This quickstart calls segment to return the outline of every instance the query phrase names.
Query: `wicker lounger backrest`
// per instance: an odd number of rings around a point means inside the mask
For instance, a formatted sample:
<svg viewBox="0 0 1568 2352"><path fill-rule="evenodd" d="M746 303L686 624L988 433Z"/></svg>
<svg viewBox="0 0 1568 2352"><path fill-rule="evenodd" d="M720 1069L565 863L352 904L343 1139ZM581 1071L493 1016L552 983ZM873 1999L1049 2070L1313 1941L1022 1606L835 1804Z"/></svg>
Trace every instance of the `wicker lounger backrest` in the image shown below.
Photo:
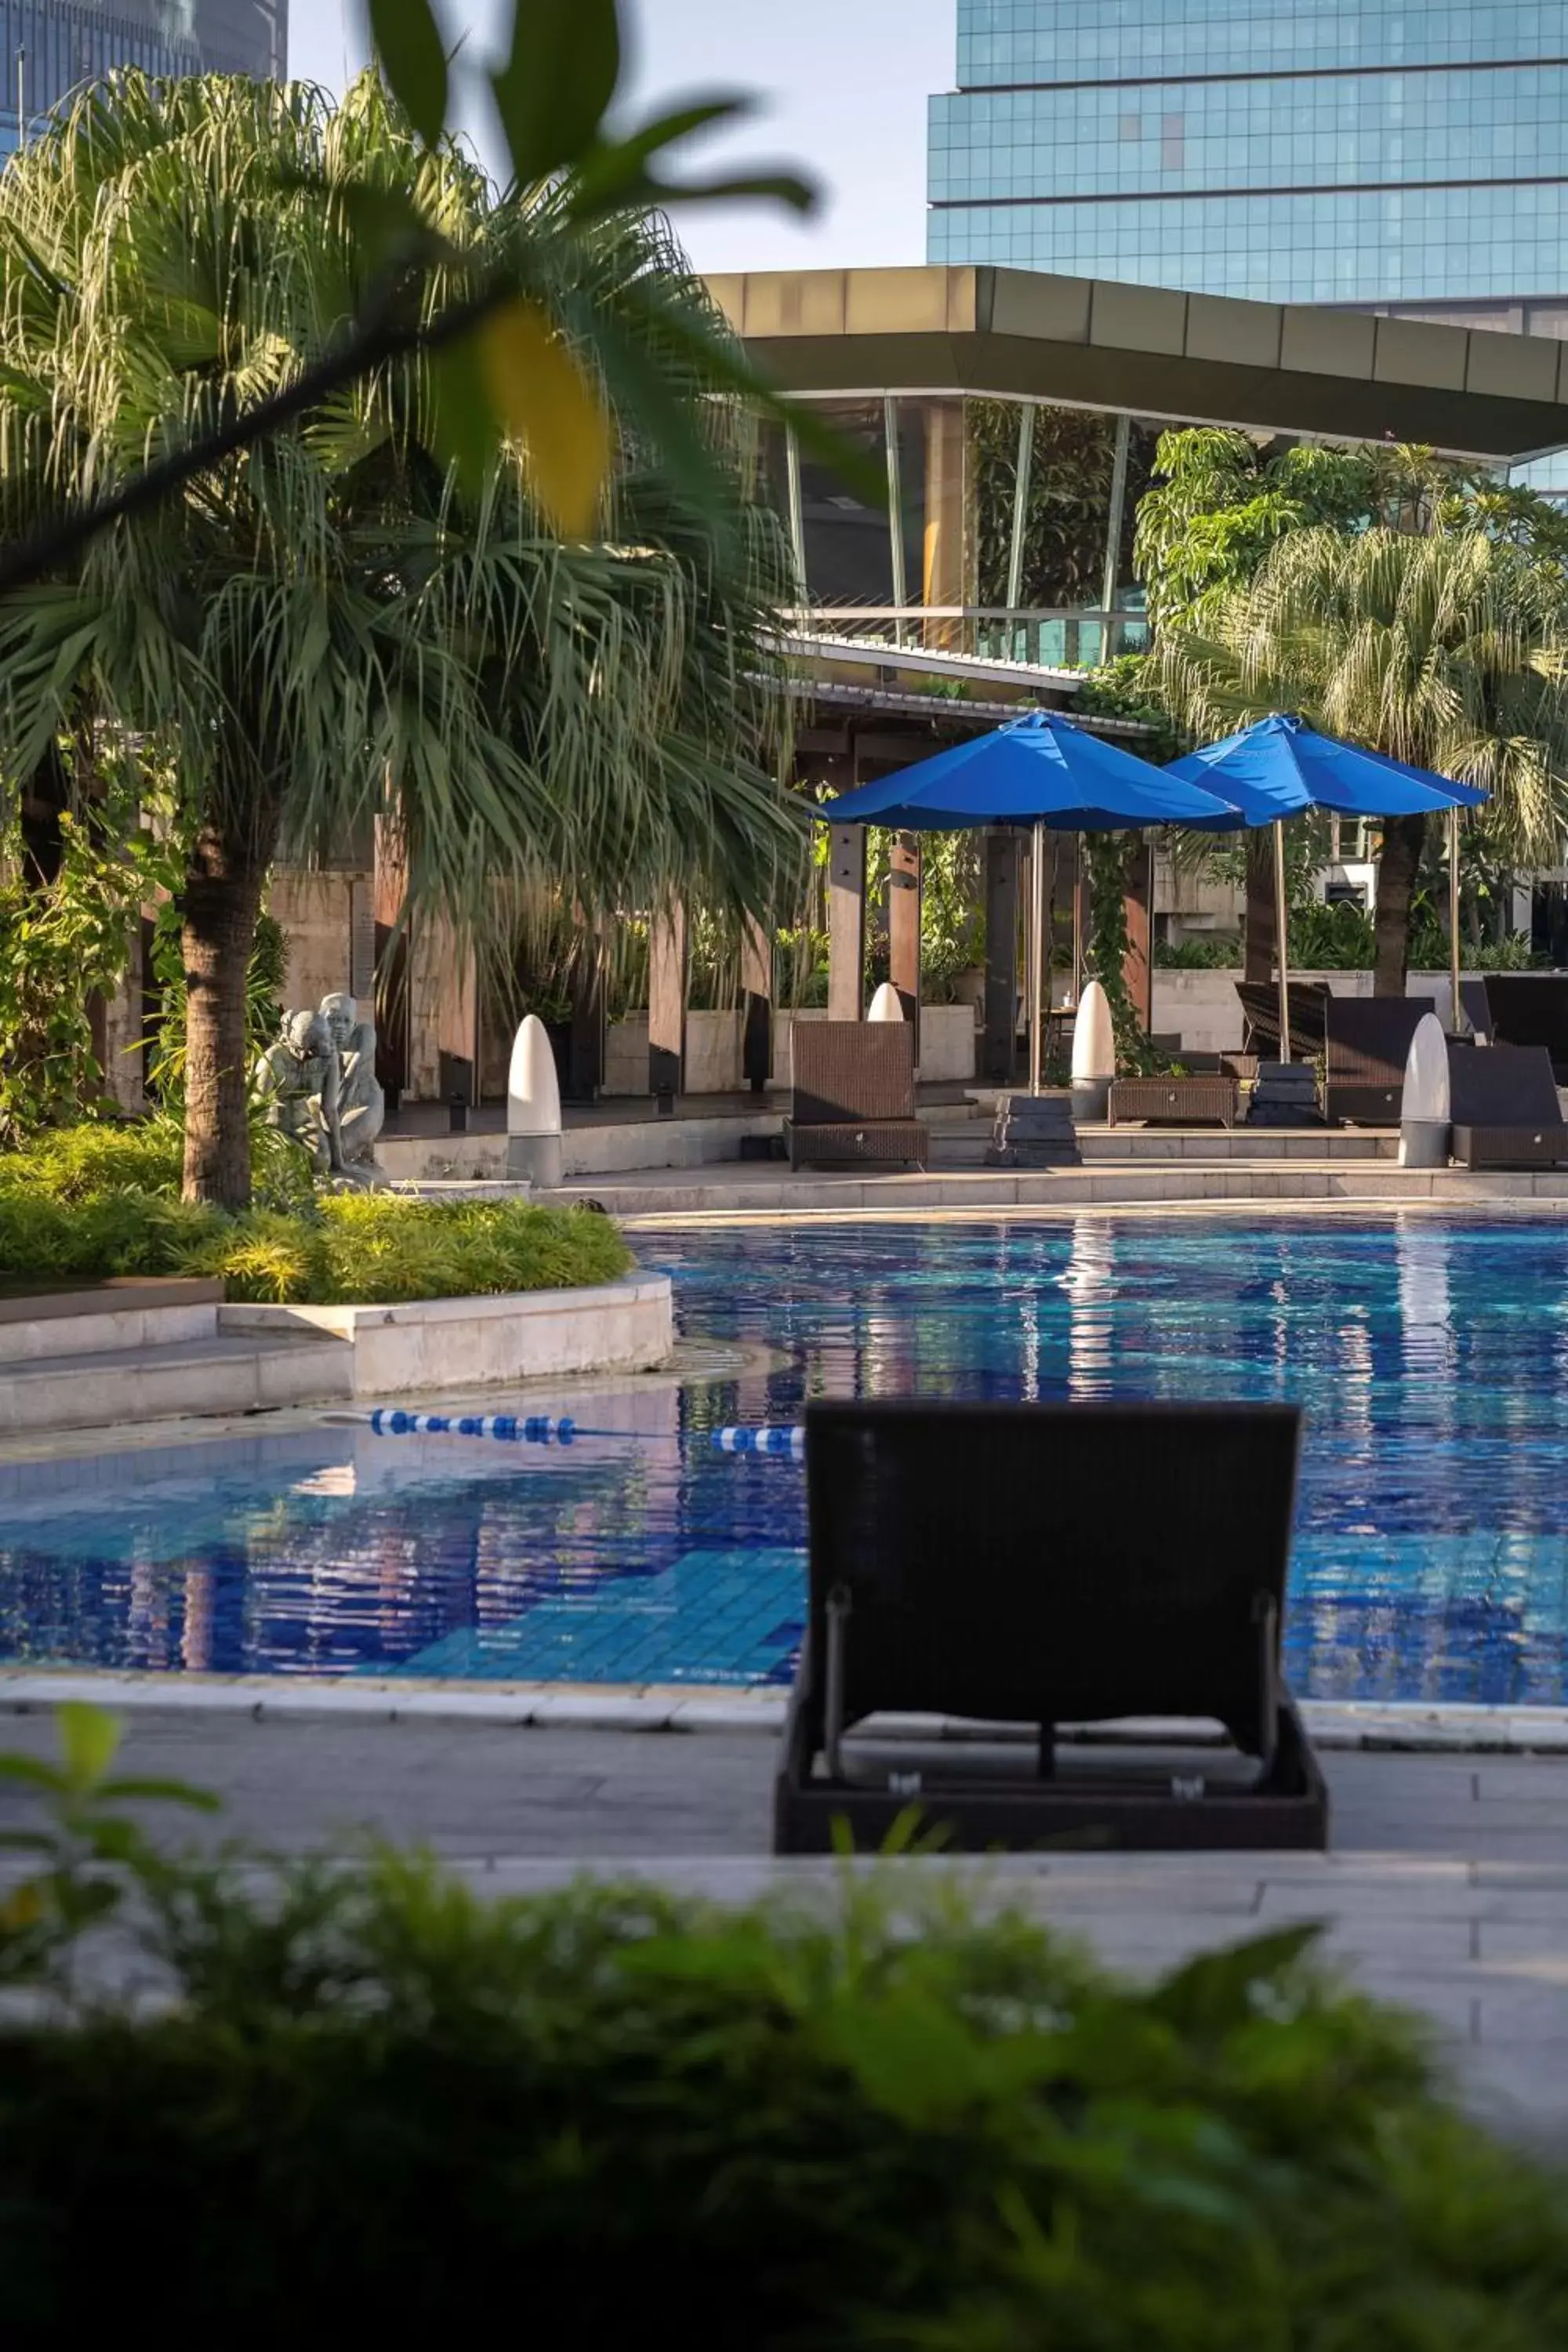
<svg viewBox="0 0 1568 2352"><path fill-rule="evenodd" d="M903 1023L797 1022L792 1024L793 1120L803 1127L914 1118L915 1093L912 1027Z"/></svg>
<svg viewBox="0 0 1568 2352"><path fill-rule="evenodd" d="M1449 1053L1450 1113L1454 1125L1472 1128L1528 1127L1558 1130L1563 1124L1550 1055L1543 1047L1496 1046L1462 1046Z"/></svg>
<svg viewBox="0 0 1568 2352"><path fill-rule="evenodd" d="M1429 999L1331 997L1326 1014L1326 1060L1329 1083L1402 1087L1412 1041L1421 1020L1434 1010Z"/></svg>
<svg viewBox="0 0 1568 2352"><path fill-rule="evenodd" d="M1492 1036L1497 1043L1523 1047L1544 1047L1554 1061L1568 1061L1568 979L1558 975L1508 974L1489 976L1485 984Z"/></svg>
<svg viewBox="0 0 1568 2352"><path fill-rule="evenodd" d="M1243 1737L1261 1728L1258 1606L1283 1607L1300 1417L1295 1407L1270 1405L998 1405L877 1402L808 1407L806 1453L810 1530L810 1636L814 1659L825 1658L828 1595L847 1597L846 1721L879 1708L1042 1723L1162 1713L1217 1716Z"/></svg>

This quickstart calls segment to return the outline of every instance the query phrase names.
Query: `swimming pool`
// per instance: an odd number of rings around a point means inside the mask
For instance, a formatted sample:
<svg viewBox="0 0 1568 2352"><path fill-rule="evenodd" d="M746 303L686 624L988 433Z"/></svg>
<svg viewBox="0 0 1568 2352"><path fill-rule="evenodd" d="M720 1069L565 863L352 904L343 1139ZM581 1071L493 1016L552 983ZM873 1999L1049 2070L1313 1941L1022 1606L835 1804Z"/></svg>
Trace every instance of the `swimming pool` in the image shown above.
<svg viewBox="0 0 1568 2352"><path fill-rule="evenodd" d="M0 1658L133 1668L766 1686L789 1681L803 1609L804 1475L796 1461L715 1454L710 1432L725 1423L795 1422L811 1396L1285 1398L1309 1412L1286 1645L1296 1688L1310 1696L1558 1704L1568 1698L1568 1223L1397 1213L1313 1218L1173 1214L1027 1222L715 1226L641 1234L638 1255L673 1276L687 1339L732 1344L744 1378L634 1382L570 1401L582 1424L619 1433L547 1448L330 1426L0 1469Z"/></svg>

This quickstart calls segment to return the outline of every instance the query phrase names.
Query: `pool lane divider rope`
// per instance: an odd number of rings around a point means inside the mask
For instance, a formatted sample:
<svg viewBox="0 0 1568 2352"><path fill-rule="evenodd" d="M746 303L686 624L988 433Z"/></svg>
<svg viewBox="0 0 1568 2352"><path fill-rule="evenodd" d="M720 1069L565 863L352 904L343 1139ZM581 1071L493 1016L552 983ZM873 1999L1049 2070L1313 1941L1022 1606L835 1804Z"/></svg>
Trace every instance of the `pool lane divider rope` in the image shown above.
<svg viewBox="0 0 1568 2352"><path fill-rule="evenodd" d="M579 1438L621 1439L635 1443L657 1442L667 1433L598 1428L580 1423L570 1416L491 1414L455 1415L377 1407L367 1415L370 1430L379 1436L427 1435L431 1434L491 1438L505 1442L568 1446ZM805 1427L782 1425L727 1426L710 1432L711 1449L723 1454L804 1458Z"/></svg>

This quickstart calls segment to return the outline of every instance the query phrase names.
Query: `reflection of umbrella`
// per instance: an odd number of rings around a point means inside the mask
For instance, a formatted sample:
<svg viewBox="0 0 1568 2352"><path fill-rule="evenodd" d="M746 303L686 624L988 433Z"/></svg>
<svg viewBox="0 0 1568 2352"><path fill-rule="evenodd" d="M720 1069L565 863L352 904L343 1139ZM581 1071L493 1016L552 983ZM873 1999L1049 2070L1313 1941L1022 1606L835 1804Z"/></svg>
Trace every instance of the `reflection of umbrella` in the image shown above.
<svg viewBox="0 0 1568 2352"><path fill-rule="evenodd" d="M1234 828L1241 819L1226 802L1103 741L1055 712L1037 711L819 806L816 815L827 824L874 823L902 830L956 831L982 825L1031 825L1033 832L1031 933L1033 956L1030 1074L1031 1093L1039 1093L1042 1024L1040 996L1045 951L1044 832L1134 829L1166 824L1203 824L1213 829Z"/></svg>
<svg viewBox="0 0 1568 2352"><path fill-rule="evenodd" d="M1289 1059L1287 901L1284 874L1283 820L1312 806L1338 814L1377 819L1447 812L1449 819L1453 1027L1462 1026L1458 973L1458 809L1483 803L1484 793L1315 730L1296 716L1274 714L1229 737L1175 761L1165 771L1218 796L1249 827L1274 824L1281 1056ZM1203 829L1226 830L1217 820Z"/></svg>

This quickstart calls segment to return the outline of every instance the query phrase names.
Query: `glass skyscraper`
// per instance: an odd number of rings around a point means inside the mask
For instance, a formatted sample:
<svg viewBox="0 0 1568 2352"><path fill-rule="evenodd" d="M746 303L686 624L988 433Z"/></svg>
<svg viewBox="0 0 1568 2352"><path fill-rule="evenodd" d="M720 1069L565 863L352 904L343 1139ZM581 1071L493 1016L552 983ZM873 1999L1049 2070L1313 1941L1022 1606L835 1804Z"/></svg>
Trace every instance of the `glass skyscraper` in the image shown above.
<svg viewBox="0 0 1568 2352"><path fill-rule="evenodd" d="M958 0L958 89L931 101L929 252L931 261L996 264L1259 299L1383 309L1563 335L1568 327L1568 0Z"/></svg>
<svg viewBox="0 0 1568 2352"><path fill-rule="evenodd" d="M75 88L119 67L137 68L150 75L167 76L199 71L240 72L278 79L286 71L287 0L0 0L0 156L16 148L22 116L33 126Z"/></svg>

